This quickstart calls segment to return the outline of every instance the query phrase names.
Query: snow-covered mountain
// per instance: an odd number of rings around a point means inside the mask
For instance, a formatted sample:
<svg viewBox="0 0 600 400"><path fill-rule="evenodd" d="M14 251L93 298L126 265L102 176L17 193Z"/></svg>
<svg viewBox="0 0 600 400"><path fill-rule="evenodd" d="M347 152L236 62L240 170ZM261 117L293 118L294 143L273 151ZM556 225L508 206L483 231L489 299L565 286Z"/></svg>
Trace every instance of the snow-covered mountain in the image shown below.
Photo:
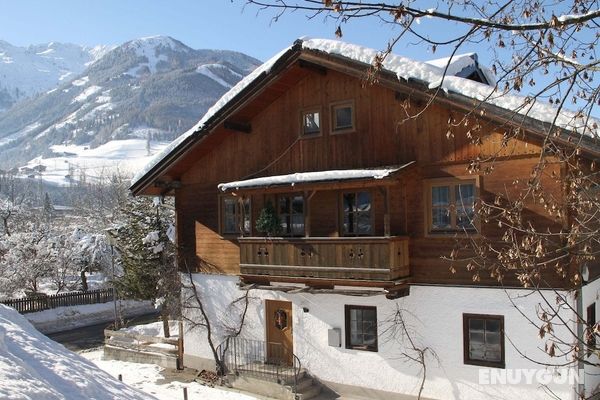
<svg viewBox="0 0 600 400"><path fill-rule="evenodd" d="M149 155L192 126L220 96L261 63L257 60L238 52L219 50L195 50L170 37L158 36L130 41L107 52L72 80L65 82L43 94L21 102L0 115L0 168L7 169L29 163L30 168L39 164L51 169L51 165L62 165L63 169L57 172L57 178L64 174L73 177L73 166L88 153L94 153L94 161L87 160L86 168L102 168L104 163L113 165L116 159L127 159L132 153L138 161L141 154ZM109 148L113 157L102 162L102 148Z"/></svg>
<svg viewBox="0 0 600 400"><path fill-rule="evenodd" d="M111 46L99 46L91 48L83 46L53 42L25 47L14 46L0 39L0 112L8 108L19 101L27 97L52 89L62 82L70 80L74 76L80 74L87 66L110 50Z"/></svg>

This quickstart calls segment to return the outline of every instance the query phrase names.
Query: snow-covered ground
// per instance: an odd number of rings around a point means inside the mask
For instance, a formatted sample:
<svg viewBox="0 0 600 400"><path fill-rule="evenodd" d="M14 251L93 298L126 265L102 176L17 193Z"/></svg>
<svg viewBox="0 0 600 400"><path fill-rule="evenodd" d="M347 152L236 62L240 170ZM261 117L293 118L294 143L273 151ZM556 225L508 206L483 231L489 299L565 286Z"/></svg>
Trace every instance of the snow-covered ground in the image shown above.
<svg viewBox="0 0 600 400"><path fill-rule="evenodd" d="M27 167L34 168L40 165L46 167L41 177L44 181L58 185L67 186L74 181L81 180L83 173L88 181L101 178L107 180L113 173L119 173L127 175L132 175L143 166L158 152L165 148L169 142L152 142L148 150L146 139L130 139L126 140L114 140L93 149L87 146L71 145L60 145L50 146L55 156L46 158L38 157L28 162Z"/></svg>
<svg viewBox="0 0 600 400"><path fill-rule="evenodd" d="M262 398L239 392L213 387L205 386L197 382L189 382L189 383L166 379L162 368L151 364L142 364L111 360L102 360L103 351L100 349L82 353L80 354L114 377L122 376L123 382L135 388L143 391L161 400L183 399L183 388L187 387L189 399L226 400L253 400ZM170 375L176 377L176 373Z"/></svg>
<svg viewBox="0 0 600 400"><path fill-rule="evenodd" d="M85 358L74 353L40 333L22 316L10 307L0 305L0 399L65 400L111 399L136 400L154 399L151 395L123 384Z"/></svg>
<svg viewBox="0 0 600 400"><path fill-rule="evenodd" d="M47 334L64 331L111 321L114 319L114 306L113 302L105 303L67 307L61 307L34 313L26 314L25 317L39 330ZM117 302L119 312L122 317L129 318L151 313L155 311L154 307L150 301L121 300Z"/></svg>
<svg viewBox="0 0 600 400"><path fill-rule="evenodd" d="M183 388L187 387L189 399L234 400L251 400L260 398L230 390L205 386L189 379L179 379L178 373L171 371L165 373L163 369L155 365L108 360L103 360L103 350L99 349L83 353L79 355L68 350L64 346L53 341L39 332L21 315L11 308L0 304L0 398L11 400L23 399L40 400L107 400L112 399L127 400L178 399L183 398ZM145 334L159 333L159 324L154 323L132 329ZM118 375L122 375L123 383L117 380Z"/></svg>

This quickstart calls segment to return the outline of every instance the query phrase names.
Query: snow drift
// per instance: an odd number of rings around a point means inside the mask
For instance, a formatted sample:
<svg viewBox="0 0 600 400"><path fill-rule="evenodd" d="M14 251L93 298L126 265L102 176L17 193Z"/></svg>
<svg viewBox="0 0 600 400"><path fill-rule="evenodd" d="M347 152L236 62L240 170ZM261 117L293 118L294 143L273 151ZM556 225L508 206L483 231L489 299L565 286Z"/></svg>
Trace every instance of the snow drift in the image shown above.
<svg viewBox="0 0 600 400"><path fill-rule="evenodd" d="M141 399L153 399L153 397L130 387L118 381L86 359L72 352L38 332L27 320L13 309L0 304L0 399L32 399L39 400L62 399L74 400L79 399Z"/></svg>

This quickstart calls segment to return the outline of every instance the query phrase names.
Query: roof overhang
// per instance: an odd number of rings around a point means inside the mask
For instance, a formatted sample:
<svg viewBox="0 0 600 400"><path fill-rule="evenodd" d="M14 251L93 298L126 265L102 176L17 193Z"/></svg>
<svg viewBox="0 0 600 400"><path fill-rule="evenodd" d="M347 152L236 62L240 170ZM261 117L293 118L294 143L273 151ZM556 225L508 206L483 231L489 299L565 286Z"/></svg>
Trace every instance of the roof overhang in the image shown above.
<svg viewBox="0 0 600 400"><path fill-rule="evenodd" d="M277 191L331 189L356 187L383 186L394 182L400 174L417 163L412 161L402 165L385 167L361 169L332 170L324 171L305 172L281 175L263 177L218 184L219 192L228 193L245 193L259 191Z"/></svg>
<svg viewBox="0 0 600 400"><path fill-rule="evenodd" d="M226 119L238 111L262 93L271 83L275 83L281 73L300 61L307 62L316 67L330 69L363 79L371 65L353 59L340 54L333 54L318 50L303 47L303 42L299 40L277 58L270 68L262 72L200 125L181 139L176 139L165 154L138 178L134 180L130 188L133 194L160 195L170 194L177 187L170 182L177 182L179 176L170 176L169 172L180 162L191 149L195 149L217 141L213 136L218 127L222 127ZM459 93L429 88L430 83L412 78L405 80L392 71L382 70L377 77L377 83L404 94L408 98L425 104L433 99L436 103L449 106L465 112L472 112L476 107L479 117L499 124L522 129L544 139L550 132L558 132L554 139L568 146L580 145L582 154L596 157L600 156L600 148L594 139L553 125L529 116L472 98Z"/></svg>
<svg viewBox="0 0 600 400"><path fill-rule="evenodd" d="M133 182L130 189L134 195L148 194L152 195L169 194L172 189L164 190L165 182L159 179L169 168L183 158L189 149L201 145L208 140L208 136L223 122L227 116L233 113L254 97L283 71L297 60L301 49L301 42L298 41L278 58L268 71L263 71L255 78L241 91L216 112L199 127L193 127L191 134L185 136L183 140L174 140L172 147L162 159L156 163L138 179Z"/></svg>

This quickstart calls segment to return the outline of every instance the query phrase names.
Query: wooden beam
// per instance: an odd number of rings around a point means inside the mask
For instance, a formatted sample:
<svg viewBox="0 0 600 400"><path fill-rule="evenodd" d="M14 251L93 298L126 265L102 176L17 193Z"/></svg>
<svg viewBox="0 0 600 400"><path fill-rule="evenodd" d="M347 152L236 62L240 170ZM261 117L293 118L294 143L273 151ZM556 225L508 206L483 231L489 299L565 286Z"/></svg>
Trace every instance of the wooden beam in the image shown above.
<svg viewBox="0 0 600 400"><path fill-rule="evenodd" d="M303 182L292 184L285 184L268 187L257 187L232 189L225 192L235 191L239 193L254 194L263 194L294 193L301 192L305 190L312 190L316 191L321 190L359 189L364 188L381 187L387 185L394 185L398 183L397 176L379 179L369 178L352 179L335 181L311 182Z"/></svg>
<svg viewBox="0 0 600 400"><path fill-rule="evenodd" d="M375 280L353 279L310 278L306 277L274 276L247 274L241 274L240 278L243 282L250 283L258 283L267 284L271 282L300 283L310 286L321 285L329 285L349 287L368 287L393 288L397 288L401 286L407 286L410 282L410 278L405 278L394 280Z"/></svg>
<svg viewBox="0 0 600 400"><path fill-rule="evenodd" d="M317 64L316 64L302 59L298 59L298 66L302 68L308 69L317 73L323 76L327 74L327 68L321 65Z"/></svg>
<svg viewBox="0 0 600 400"><path fill-rule="evenodd" d="M236 121L228 119L223 122L223 127L228 130L237 131L249 134L252 131L251 124L246 122Z"/></svg>
<svg viewBox="0 0 600 400"><path fill-rule="evenodd" d="M288 286L267 285L265 286L261 285L259 286L255 285L251 288L259 290L265 290L278 291L290 294L308 293L311 294L334 294L351 296L366 297L381 295L386 295L386 299L389 294L387 290L383 289L377 290L356 290L346 289L324 288L311 287L309 286L304 287ZM242 290L246 289L246 285L239 285Z"/></svg>
<svg viewBox="0 0 600 400"><path fill-rule="evenodd" d="M304 191L305 207L305 237L310 237L311 235L311 201L313 197L316 192L315 190L311 191Z"/></svg>
<svg viewBox="0 0 600 400"><path fill-rule="evenodd" d="M384 237L391 237L391 225L390 220L391 222L390 213L390 195L389 188L390 187L386 186L380 189L383 195L384 199Z"/></svg>
<svg viewBox="0 0 600 400"><path fill-rule="evenodd" d="M386 294L386 298L391 300L396 299L403 297L409 296L410 292L410 287L411 286L407 285L396 289L392 289L388 290L388 294Z"/></svg>
<svg viewBox="0 0 600 400"><path fill-rule="evenodd" d="M310 272L343 272L374 273L390 273L390 268L356 267L315 267L311 266L289 265L258 264L252 264L240 263L240 268L256 268L272 270L286 270L293 271L298 273L303 271Z"/></svg>

